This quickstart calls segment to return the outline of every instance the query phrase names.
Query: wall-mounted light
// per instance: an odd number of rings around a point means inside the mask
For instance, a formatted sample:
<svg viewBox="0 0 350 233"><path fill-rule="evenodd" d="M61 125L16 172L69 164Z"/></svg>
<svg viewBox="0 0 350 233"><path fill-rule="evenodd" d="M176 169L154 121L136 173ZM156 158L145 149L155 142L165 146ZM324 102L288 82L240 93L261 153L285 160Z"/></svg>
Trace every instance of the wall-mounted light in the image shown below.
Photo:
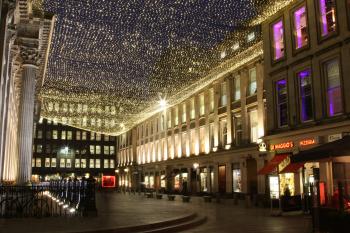
<svg viewBox="0 0 350 233"><path fill-rule="evenodd" d="M194 164L193 162L193 167L196 171L199 167L199 163L195 162Z"/></svg>

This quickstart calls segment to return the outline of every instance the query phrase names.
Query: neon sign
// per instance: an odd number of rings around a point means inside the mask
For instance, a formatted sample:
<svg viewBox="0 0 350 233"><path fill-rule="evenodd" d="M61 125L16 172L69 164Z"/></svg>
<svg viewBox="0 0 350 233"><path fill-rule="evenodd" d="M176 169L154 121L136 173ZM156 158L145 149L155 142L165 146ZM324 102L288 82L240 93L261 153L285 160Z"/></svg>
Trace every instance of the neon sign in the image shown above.
<svg viewBox="0 0 350 233"><path fill-rule="evenodd" d="M316 143L315 139L306 139L299 142L300 147L301 146L306 146L316 144Z"/></svg>
<svg viewBox="0 0 350 233"><path fill-rule="evenodd" d="M291 141L287 142L285 142L274 145L272 145L270 146L270 150L286 149L294 147L294 143Z"/></svg>

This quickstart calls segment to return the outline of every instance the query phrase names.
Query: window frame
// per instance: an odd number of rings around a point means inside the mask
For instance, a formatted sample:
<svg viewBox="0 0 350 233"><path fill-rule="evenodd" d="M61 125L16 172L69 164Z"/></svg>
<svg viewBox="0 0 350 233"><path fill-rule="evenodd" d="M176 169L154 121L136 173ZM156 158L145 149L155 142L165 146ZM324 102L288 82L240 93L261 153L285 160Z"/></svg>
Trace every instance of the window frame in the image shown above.
<svg viewBox="0 0 350 233"><path fill-rule="evenodd" d="M290 112L289 95L289 82L287 74L285 75L280 75L273 79L273 87L274 97L275 121L275 127L279 129L288 128L290 125L290 115L289 117ZM278 96L277 83L282 80L286 80L287 98L286 102L287 106L287 124L285 125L281 125L280 122L280 116L279 109Z"/></svg>
<svg viewBox="0 0 350 233"><path fill-rule="evenodd" d="M339 53L332 55L325 58L320 61L321 72L322 78L322 90L324 94L322 96L322 102L327 104L323 106L323 115L327 118L334 118L338 116L343 115L345 110L344 86L344 83L342 71L342 61L341 56ZM333 60L337 60L339 65L339 75L341 94L342 107L343 111L332 116L331 117L328 113L328 97L326 94L328 86L328 78L327 71L325 67L326 63L327 63Z"/></svg>
<svg viewBox="0 0 350 233"><path fill-rule="evenodd" d="M328 35L324 36L321 35L321 21L320 4L320 0L313 0L316 1L315 7L316 15L317 34L318 42L320 44L325 41L338 35L339 33L338 15L338 11L336 1L337 0L333 0L335 1L335 10L336 8L335 16L336 30L333 32L328 33Z"/></svg>
<svg viewBox="0 0 350 233"><path fill-rule="evenodd" d="M270 22L269 26L270 44L270 53L271 65L274 65L281 62L285 60L287 56L286 41L286 35L285 25L286 27L284 15L281 15L274 20ZM283 32L284 55L281 58L277 59L273 58L275 57L274 39L273 25L280 21L282 21L284 29Z"/></svg>
<svg viewBox="0 0 350 233"><path fill-rule="evenodd" d="M303 51L308 50L310 47L310 39L309 20L309 14L308 7L306 1L305 1L293 7L290 11L291 30L292 44L293 52L293 56L294 56L302 52ZM305 7L306 15L306 21L307 21L306 25L307 29L308 41L307 45L304 46L299 48L296 48L296 40L295 42L296 37L295 32L296 34L295 21L294 16L295 12L301 8L304 7Z"/></svg>
<svg viewBox="0 0 350 233"><path fill-rule="evenodd" d="M297 87L296 90L295 90L298 97L297 99L297 103L298 107L297 108L298 118L298 122L302 124L314 121L315 117L315 98L313 86L313 70L310 64L306 66L302 66L304 67L297 69L294 73L295 83ZM301 85L299 77L299 74L304 71L305 71L308 70L310 71L311 87L312 108L312 115L311 119L304 121L303 122L302 115L302 108L301 97L302 99L301 92Z"/></svg>

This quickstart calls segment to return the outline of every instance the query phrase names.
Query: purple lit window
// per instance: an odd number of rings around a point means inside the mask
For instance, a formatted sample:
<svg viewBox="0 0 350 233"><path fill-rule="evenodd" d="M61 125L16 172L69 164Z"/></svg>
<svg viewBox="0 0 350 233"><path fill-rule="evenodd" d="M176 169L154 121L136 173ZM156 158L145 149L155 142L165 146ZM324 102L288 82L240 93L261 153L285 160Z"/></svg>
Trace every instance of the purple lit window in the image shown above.
<svg viewBox="0 0 350 233"><path fill-rule="evenodd" d="M278 122L278 126L281 127L288 125L288 115L287 88L287 83L286 79L283 79L276 82L276 86L277 102L277 106Z"/></svg>
<svg viewBox="0 0 350 233"><path fill-rule="evenodd" d="M279 60L277 59L283 58L284 54L284 32L283 21L281 20L272 25L273 37L273 42L274 56L274 60Z"/></svg>
<svg viewBox="0 0 350 233"><path fill-rule="evenodd" d="M312 70L308 69L297 74L299 86L299 91L300 109L300 113L301 121L303 122L311 120L313 117L313 105L312 96L311 75L311 71Z"/></svg>
<svg viewBox="0 0 350 233"><path fill-rule="evenodd" d="M336 21L335 4L335 0L319 0L319 5L321 25L321 34L323 37L329 35L329 33L337 31L336 30Z"/></svg>
<svg viewBox="0 0 350 233"><path fill-rule="evenodd" d="M294 22L295 32L294 30L295 35L294 36L296 49L302 48L308 44L308 37L307 22L307 18L306 7L304 6L302 6L294 12Z"/></svg>
<svg viewBox="0 0 350 233"><path fill-rule="evenodd" d="M339 68L339 63L337 59L335 59L325 63L325 67L327 78L327 108L328 116L333 116L342 112L343 112L342 93L341 88L341 84Z"/></svg>

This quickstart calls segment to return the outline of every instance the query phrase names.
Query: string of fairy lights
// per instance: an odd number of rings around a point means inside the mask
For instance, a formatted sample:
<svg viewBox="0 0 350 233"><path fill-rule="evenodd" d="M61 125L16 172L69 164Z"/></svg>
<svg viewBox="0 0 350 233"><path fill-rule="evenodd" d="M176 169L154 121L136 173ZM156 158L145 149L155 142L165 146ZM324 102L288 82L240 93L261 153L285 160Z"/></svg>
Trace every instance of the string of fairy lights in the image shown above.
<svg viewBox="0 0 350 233"><path fill-rule="evenodd" d="M160 1L154 0L139 1L135 0L124 1L100 0L71 1L67 0L55 1L44 0L44 9L57 15L49 53L46 75L40 95L43 103L41 116L49 119L83 129L104 133L118 135L155 113L159 108L159 99L166 97L169 106L177 103L217 78L222 72L262 54L259 27L254 26L273 13L287 1L275 0L212 0L205 1L189 0ZM254 39L247 38L254 32Z"/></svg>

